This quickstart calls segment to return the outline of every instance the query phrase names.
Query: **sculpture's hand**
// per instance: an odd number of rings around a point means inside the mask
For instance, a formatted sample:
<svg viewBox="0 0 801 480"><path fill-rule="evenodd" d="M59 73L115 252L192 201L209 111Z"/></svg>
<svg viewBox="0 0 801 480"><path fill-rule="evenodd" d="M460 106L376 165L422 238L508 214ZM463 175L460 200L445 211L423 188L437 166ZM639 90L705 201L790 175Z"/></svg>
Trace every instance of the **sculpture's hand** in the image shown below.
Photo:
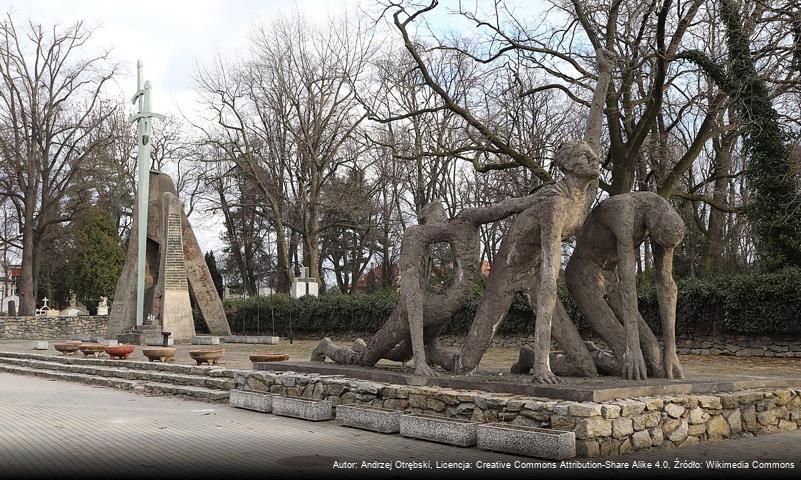
<svg viewBox="0 0 801 480"><path fill-rule="evenodd" d="M431 366L426 363L422 363L416 366L415 370L415 374L418 375L430 377L439 376L439 373L434 370Z"/></svg>
<svg viewBox="0 0 801 480"><path fill-rule="evenodd" d="M545 366L536 366L532 369L533 375L532 383L549 384L555 384L559 383L558 377L551 371L549 367Z"/></svg>
<svg viewBox="0 0 801 480"><path fill-rule="evenodd" d="M681 365L679 360L675 352L665 352L663 359L663 365L665 374L665 378L672 379L674 378L679 379L683 379L683 373Z"/></svg>
<svg viewBox="0 0 801 480"><path fill-rule="evenodd" d="M638 344L635 346L627 346L623 359L623 377L630 380L643 380L647 379L647 371L646 364L643 358L642 352Z"/></svg>
<svg viewBox="0 0 801 480"><path fill-rule="evenodd" d="M360 354L366 351L367 347L367 343L362 339L358 338L360 339L356 339L351 347L352 350Z"/></svg>

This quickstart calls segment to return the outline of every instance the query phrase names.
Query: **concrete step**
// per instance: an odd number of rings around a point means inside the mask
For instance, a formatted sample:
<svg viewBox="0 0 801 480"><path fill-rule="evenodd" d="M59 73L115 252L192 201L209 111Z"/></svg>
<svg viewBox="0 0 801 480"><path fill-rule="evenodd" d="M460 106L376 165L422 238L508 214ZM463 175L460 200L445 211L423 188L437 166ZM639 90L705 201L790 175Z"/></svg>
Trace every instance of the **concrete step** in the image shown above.
<svg viewBox="0 0 801 480"><path fill-rule="evenodd" d="M56 380L77 382L90 385L110 387L155 395L167 395L214 403L223 403L228 401L229 393L224 391L192 386L176 385L157 382L148 382L68 372L18 366L0 362L0 372L34 376Z"/></svg>
<svg viewBox="0 0 801 480"><path fill-rule="evenodd" d="M155 371L133 369L127 368L126 364L110 367L94 365L73 365L57 362L16 358L0 358L0 363L14 365L22 367L57 371L138 381L157 382L167 384L206 388L226 391L236 387L236 382L232 379L224 377L210 377L198 375L189 375Z"/></svg>
<svg viewBox="0 0 801 480"><path fill-rule="evenodd" d="M187 375L228 378L233 379L237 370L218 367L182 365L167 363L124 360L116 360L75 356L37 354L20 352L0 352L0 360L7 358L23 359L53 362L71 365L86 365L110 367L123 367L131 369L166 372Z"/></svg>

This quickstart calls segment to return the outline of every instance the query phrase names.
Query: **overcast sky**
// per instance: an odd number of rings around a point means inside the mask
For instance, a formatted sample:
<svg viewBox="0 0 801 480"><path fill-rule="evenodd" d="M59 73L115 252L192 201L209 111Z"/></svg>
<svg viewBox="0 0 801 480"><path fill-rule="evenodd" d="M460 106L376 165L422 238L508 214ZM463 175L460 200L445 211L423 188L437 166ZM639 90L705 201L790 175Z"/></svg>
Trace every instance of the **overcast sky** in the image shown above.
<svg viewBox="0 0 801 480"><path fill-rule="evenodd" d="M298 11L311 18L321 17L344 10L356 10L359 6L359 0L301 0L296 2L284 0L142 0L128 1L96 0L0 0L2 12L11 12L16 22L31 20L44 25L69 25L81 20L95 29L92 38L92 48L112 48L112 59L122 66L122 74L117 77L114 89L124 98L131 98L136 88L136 60L141 59L144 64L144 77L153 83L153 103L155 112L179 116L183 114L195 119L192 110L198 110L192 79L195 63L204 62L219 53L225 56L237 55L245 47L250 29L259 22L280 14ZM219 251L223 244L219 237L221 225L218 219L204 215L193 215L192 222L202 249Z"/></svg>
<svg viewBox="0 0 801 480"><path fill-rule="evenodd" d="M28 20L45 25L69 25L81 20L94 29L92 48L111 48L113 61L120 64L123 70L116 80L116 94L128 100L135 91L136 60L141 59L144 64L144 77L153 83L153 107L156 112L195 119L199 106L193 86L192 73L197 62L206 63L219 53L226 57L241 54L246 47L248 35L252 27L277 15L300 12L309 19L319 19L344 11L358 12L360 8L370 8L376 4L374 0L134 0L129 1L109 0L0 0L1 12L11 12L17 23ZM200 212L191 219L202 249L219 251L223 244L218 235L222 227L220 220ZM427 17L435 30L465 27L446 11L459 5L459 0L444 0L441 7ZM516 3L529 14L540 0L523 0ZM469 0L464 4L474 4Z"/></svg>

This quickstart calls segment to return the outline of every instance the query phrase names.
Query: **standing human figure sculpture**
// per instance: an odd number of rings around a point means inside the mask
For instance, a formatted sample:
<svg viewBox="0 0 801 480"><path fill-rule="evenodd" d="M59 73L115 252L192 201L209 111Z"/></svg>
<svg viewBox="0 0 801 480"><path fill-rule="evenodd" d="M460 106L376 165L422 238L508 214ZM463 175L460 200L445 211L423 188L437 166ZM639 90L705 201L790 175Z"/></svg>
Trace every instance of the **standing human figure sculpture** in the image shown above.
<svg viewBox="0 0 801 480"><path fill-rule="evenodd" d="M600 47L596 52L596 62L598 77L585 128L584 141L576 141L564 144L557 153L555 163L566 175L561 182L543 187L544 194L549 200L520 214L504 238L487 282L487 287L461 351L452 361L445 352L437 355L446 359L441 365L446 368L453 363L456 373L469 373L475 370L507 312L516 293L523 292L537 312L534 352L533 381L540 383L554 383L558 381L550 366L550 353L551 333L563 348L566 370L586 376L597 376L597 369L593 358L556 295L556 283L560 266L561 241L577 232L588 214L597 191L598 181L598 157L603 119L603 108L611 79L614 54Z"/></svg>
<svg viewBox="0 0 801 480"><path fill-rule="evenodd" d="M685 226L680 216L664 198L652 192L633 192L610 197L594 208L580 234L575 248L565 270L567 286L579 309L588 320L596 333L611 347L621 366L621 375L628 379L647 379L649 368L653 376L660 376L682 378L682 369L676 353L675 326L677 288L672 276L673 252L685 235ZM636 286L636 260L641 245L646 237L650 238L656 273L656 287L665 351L660 352L658 341L638 312Z"/></svg>
<svg viewBox="0 0 801 480"><path fill-rule="evenodd" d="M561 242L578 231L586 217L587 191L591 182L597 179L599 170L598 156L591 146L582 140L563 143L556 153L554 164L564 172L565 178L555 183L546 185L538 191L539 201L536 205L520 213L502 241L487 282L487 286L461 351L453 361L455 373L471 373L477 368L494 335L507 313L516 293L523 292L537 313L534 345L536 361L532 367L533 381L537 383L558 383L550 367L549 356L551 344L552 325L556 327L553 332L556 339L580 363L583 370L595 373L595 366L578 333L557 298L557 281L561 264Z"/></svg>
<svg viewBox="0 0 801 480"><path fill-rule="evenodd" d="M539 201L537 194L505 200L491 206L465 209L448 221L441 202L433 202L422 209L419 224L406 228L402 242L400 261L401 301L381 328L366 342L358 340L350 347L338 347L328 338L324 338L312 353L311 361L324 361L326 357L337 363L371 366L383 358L399 361L406 361L413 356L415 360L415 373L422 375L435 375L434 370L429 366L426 356L426 346L436 339L444 325L462 306L479 276L480 225L497 221L524 210ZM433 291L423 286L429 245L446 241L451 247L455 262L454 280L439 291Z"/></svg>

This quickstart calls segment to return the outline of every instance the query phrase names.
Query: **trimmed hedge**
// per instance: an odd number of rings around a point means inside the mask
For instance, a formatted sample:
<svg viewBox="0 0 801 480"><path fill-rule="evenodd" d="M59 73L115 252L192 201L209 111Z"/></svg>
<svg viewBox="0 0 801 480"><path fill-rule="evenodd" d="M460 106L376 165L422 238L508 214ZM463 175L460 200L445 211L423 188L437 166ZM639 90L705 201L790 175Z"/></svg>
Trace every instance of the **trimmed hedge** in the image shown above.
<svg viewBox="0 0 801 480"><path fill-rule="evenodd" d="M801 269L786 269L774 273L758 274L742 274L728 277L679 279L678 284L677 333L720 334L801 335ZM315 332L323 334L375 331L386 321L399 299L398 292L380 292L368 295L325 294L318 298L306 297L291 300L284 294L244 299L228 299L224 303L229 322L233 331L240 333L271 333L274 317L275 333L282 336L288 335L291 314L293 332ZM535 317L523 296L517 296L506 318L499 328L500 333L533 334ZM445 334L462 334L467 332L477 309L483 289L481 285L477 285L470 297L445 328ZM640 313L658 335L661 331L655 288L651 281L644 279L638 287ZM588 325L563 287L559 288L559 294L568 312L581 330Z"/></svg>

